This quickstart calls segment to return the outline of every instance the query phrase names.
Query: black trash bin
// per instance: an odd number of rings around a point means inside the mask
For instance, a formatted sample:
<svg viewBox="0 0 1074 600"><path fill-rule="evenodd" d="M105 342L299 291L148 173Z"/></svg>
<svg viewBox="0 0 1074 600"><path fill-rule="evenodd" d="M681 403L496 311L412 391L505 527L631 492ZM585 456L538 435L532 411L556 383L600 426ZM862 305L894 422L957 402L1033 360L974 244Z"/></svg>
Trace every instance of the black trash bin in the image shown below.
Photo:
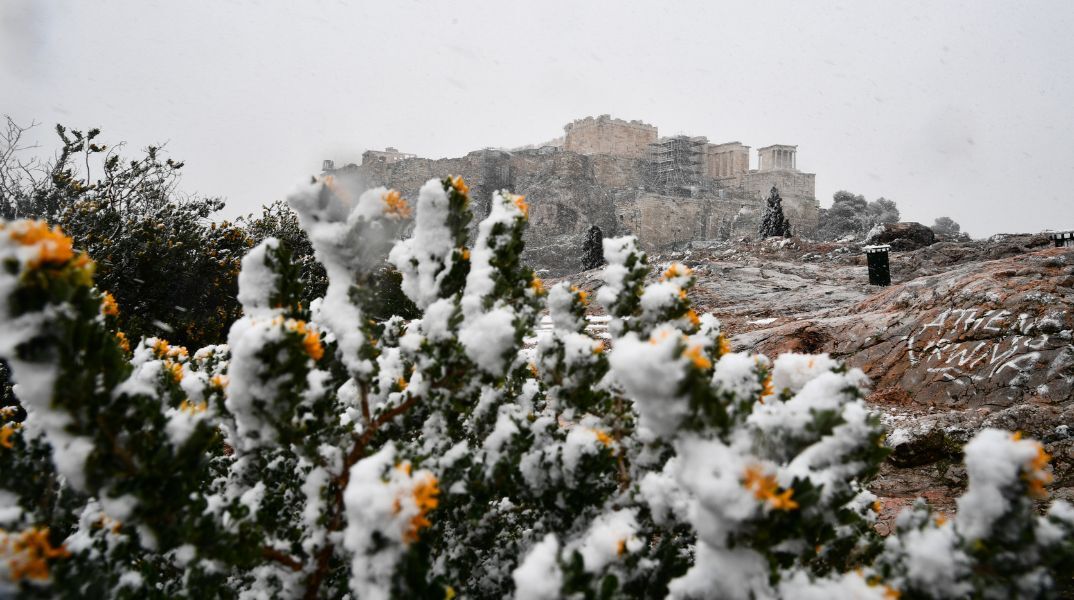
<svg viewBox="0 0 1074 600"><path fill-rule="evenodd" d="M889 260L890 245L875 245L862 247L867 256L869 279L871 285L885 286L889 286L891 282Z"/></svg>

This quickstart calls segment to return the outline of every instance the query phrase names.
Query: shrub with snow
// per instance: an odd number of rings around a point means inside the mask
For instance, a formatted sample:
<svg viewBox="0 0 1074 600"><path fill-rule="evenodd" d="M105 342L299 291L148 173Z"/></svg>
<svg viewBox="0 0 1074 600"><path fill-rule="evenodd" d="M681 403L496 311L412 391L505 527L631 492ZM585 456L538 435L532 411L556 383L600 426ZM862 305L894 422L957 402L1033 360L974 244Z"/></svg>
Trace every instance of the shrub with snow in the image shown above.
<svg viewBox="0 0 1074 600"><path fill-rule="evenodd" d="M881 425L865 404L866 377L825 356L786 355L775 358L731 352L716 317L696 314L688 297L695 278L684 265L671 264L650 284L648 260L631 237L604 240L605 284L596 295L610 317L608 343L586 333L589 293L564 283L547 288L520 260L529 207L523 197L498 191L471 247L468 186L458 177L430 181L421 188L415 214L397 192L380 188L361 192L327 176L295 191L289 198L328 276L324 297L308 304L286 245L268 238L244 258L239 285L244 314L221 343L192 352L157 338L130 341L117 327L115 303L93 284L93 263L58 230L30 220L0 225L0 357L9 362L26 415L5 407L0 414L0 591L66 597L506 597L841 598L1047 596L1069 572L1074 555L1074 508L1060 501L1040 516L1032 500L1045 494L1050 474L1041 444L996 430L983 431L965 448L970 484L955 516L944 519L921 503L899 517L897 533L882 540L872 529L881 506L866 487L885 454ZM386 257L403 276L402 289L422 312L419 319L375 318L375 281ZM547 309L554 329L528 345L537 317ZM397 241L414 216L413 236Z"/></svg>

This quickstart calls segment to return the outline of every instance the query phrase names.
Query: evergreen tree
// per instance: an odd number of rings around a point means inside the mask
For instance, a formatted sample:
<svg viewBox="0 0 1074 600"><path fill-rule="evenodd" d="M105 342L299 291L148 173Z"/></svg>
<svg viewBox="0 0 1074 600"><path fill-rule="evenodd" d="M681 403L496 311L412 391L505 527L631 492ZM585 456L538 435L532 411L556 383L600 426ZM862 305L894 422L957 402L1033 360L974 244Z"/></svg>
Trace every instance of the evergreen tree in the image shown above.
<svg viewBox="0 0 1074 600"><path fill-rule="evenodd" d="M766 207L760 227L759 234L762 239L775 236L786 237L790 237L791 233L790 221L785 218L781 205L782 201L777 188L773 186L770 191L769 197L766 201Z"/></svg>
<svg viewBox="0 0 1074 600"><path fill-rule="evenodd" d="M588 229L583 245L582 262L582 270L588 270L600 267L606 263L603 253L603 237L602 230L595 224Z"/></svg>

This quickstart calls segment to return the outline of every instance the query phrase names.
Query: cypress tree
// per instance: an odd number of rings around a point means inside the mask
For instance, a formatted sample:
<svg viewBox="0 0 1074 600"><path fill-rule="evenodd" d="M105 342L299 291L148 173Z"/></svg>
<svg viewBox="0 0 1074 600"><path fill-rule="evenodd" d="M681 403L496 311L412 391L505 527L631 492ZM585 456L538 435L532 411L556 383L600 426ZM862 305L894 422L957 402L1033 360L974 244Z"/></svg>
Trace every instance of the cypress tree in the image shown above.
<svg viewBox="0 0 1074 600"><path fill-rule="evenodd" d="M782 208L782 200L777 188L773 186L766 201L766 206L760 227L759 234L762 239L775 236L790 237L791 233L790 221L785 218Z"/></svg>
<svg viewBox="0 0 1074 600"><path fill-rule="evenodd" d="M582 261L582 266L583 270L588 270L600 267L605 264L603 252L603 237L602 230L596 225L591 225L586 234L585 240L583 244Z"/></svg>

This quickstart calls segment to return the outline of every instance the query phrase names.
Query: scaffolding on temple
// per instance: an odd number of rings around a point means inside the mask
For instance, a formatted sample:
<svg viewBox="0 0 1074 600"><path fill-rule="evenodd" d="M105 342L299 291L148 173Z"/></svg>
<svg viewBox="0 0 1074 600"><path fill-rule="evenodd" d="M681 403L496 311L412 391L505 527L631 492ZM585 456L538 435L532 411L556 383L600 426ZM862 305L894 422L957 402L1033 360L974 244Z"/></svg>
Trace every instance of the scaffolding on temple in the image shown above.
<svg viewBox="0 0 1074 600"><path fill-rule="evenodd" d="M702 164L707 138L701 136L695 137L680 135L661 139L649 145L648 153L650 184L665 193L689 194L701 186Z"/></svg>

